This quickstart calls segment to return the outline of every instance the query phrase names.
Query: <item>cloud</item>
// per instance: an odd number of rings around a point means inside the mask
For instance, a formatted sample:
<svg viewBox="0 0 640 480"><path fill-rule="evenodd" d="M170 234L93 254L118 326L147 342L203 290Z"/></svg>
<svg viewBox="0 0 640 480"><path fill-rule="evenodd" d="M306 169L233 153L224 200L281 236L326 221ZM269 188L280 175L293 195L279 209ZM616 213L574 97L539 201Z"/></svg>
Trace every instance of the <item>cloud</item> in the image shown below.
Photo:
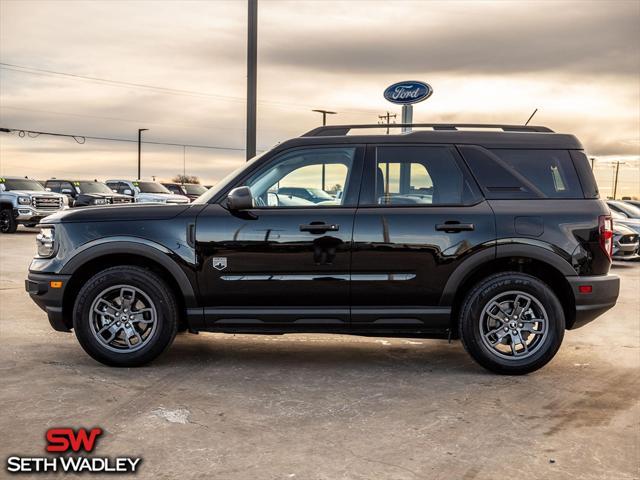
<svg viewBox="0 0 640 480"><path fill-rule="evenodd" d="M640 68L640 30L638 26L640 2L498 2L494 4L483 2L436 2L394 3L385 7L378 3L353 2L353 8L343 15L310 25L303 20L310 15L304 4L290 13L292 18L285 29L269 28L266 34L271 40L259 50L265 62L289 68L339 72L343 74L372 74L414 72L429 74L441 72L478 75L542 72L569 73L592 76L602 74L637 75Z"/></svg>
<svg viewBox="0 0 640 480"><path fill-rule="evenodd" d="M535 121L559 131L577 134L592 155L639 155L640 105L638 78L640 71L640 2L575 2L303 1L260 1L259 5L258 92L258 144L260 150L317 126L321 118L311 108L327 108L341 112L329 119L333 123L376 123L378 114L400 110L382 99L382 90L391 83L408 78L423 79L434 85L435 95L415 108L415 121L523 123L534 108L540 108ZM138 128L149 128L146 139L167 142L242 147L245 141L246 39L246 2L98 1L80 2L0 1L0 61L108 79L209 93L216 97L177 95L127 86L116 86L46 74L30 74L0 69L0 125L17 128L134 139ZM93 141L81 146L69 139L0 137L0 169L3 174L50 176L74 172L92 178L118 175L135 164L136 145ZM210 181L216 180L243 161L243 152L187 150L187 171ZM144 172L166 178L182 170L181 147L147 147Z"/></svg>

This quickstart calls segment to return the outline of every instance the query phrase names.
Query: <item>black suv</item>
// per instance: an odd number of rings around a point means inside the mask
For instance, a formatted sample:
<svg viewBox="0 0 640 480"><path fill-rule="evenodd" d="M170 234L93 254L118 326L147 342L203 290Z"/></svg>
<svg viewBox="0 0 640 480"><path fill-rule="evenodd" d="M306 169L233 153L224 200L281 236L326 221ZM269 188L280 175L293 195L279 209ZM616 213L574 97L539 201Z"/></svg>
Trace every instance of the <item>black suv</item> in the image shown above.
<svg viewBox="0 0 640 480"><path fill-rule="evenodd" d="M589 322L616 304L620 278L609 274L613 232L609 209L600 196L581 143L573 136L534 126L415 124L410 132L399 135L348 135L379 125L322 127L284 143L244 165L190 205L135 205L125 208L69 211L48 217L37 240L38 254L32 261L26 287L34 301L47 312L54 330L74 331L82 347L96 360L112 366L137 366L153 360L171 344L178 330L273 334L315 332L379 336L459 338L476 362L497 373L522 374L538 369L551 360L559 348L565 332ZM322 203L284 201L278 193L281 186L328 189L340 185L342 194Z"/></svg>
<svg viewBox="0 0 640 480"><path fill-rule="evenodd" d="M101 206L115 204L127 204L132 202L132 197L116 193L105 184L96 180L81 180L59 179L53 178L45 182L44 187L50 191L64 194L68 196L70 207Z"/></svg>

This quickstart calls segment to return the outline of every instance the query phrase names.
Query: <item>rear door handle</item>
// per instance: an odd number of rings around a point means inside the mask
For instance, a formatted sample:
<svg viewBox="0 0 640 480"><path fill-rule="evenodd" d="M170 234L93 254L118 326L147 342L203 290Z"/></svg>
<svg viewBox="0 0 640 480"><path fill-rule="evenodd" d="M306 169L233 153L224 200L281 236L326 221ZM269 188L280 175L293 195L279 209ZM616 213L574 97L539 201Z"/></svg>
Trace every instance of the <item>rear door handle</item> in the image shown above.
<svg viewBox="0 0 640 480"><path fill-rule="evenodd" d="M313 222L310 224L300 224L300 231L304 231L309 232L314 234L323 233L330 231L339 231L339 225L335 224L329 224L322 222Z"/></svg>
<svg viewBox="0 0 640 480"><path fill-rule="evenodd" d="M463 231L473 231L475 228L474 224L470 223L462 223L455 221L448 221L442 224L437 224L435 228L438 231L443 231L449 233L455 233Z"/></svg>

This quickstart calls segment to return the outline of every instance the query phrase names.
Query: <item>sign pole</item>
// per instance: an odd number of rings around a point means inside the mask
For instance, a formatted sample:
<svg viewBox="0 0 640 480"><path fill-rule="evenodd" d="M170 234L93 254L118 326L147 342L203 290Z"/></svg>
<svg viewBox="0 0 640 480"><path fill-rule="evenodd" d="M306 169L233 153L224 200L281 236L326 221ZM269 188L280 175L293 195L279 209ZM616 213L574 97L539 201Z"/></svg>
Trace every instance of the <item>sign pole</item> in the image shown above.
<svg viewBox="0 0 640 480"><path fill-rule="evenodd" d="M403 104L402 107L401 119L401 123L406 124L413 124L413 105L409 104ZM402 127L402 132L407 133L412 131L412 127Z"/></svg>

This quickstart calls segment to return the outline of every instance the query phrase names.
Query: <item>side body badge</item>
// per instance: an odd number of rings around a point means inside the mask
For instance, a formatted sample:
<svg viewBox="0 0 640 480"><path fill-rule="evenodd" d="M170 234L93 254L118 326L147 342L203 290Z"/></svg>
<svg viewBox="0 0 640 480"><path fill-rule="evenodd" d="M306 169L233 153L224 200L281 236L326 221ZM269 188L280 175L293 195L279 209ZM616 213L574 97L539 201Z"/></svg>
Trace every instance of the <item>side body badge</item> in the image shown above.
<svg viewBox="0 0 640 480"><path fill-rule="evenodd" d="M227 258L225 257L213 257L212 262L213 267L218 270L224 270L227 266Z"/></svg>

